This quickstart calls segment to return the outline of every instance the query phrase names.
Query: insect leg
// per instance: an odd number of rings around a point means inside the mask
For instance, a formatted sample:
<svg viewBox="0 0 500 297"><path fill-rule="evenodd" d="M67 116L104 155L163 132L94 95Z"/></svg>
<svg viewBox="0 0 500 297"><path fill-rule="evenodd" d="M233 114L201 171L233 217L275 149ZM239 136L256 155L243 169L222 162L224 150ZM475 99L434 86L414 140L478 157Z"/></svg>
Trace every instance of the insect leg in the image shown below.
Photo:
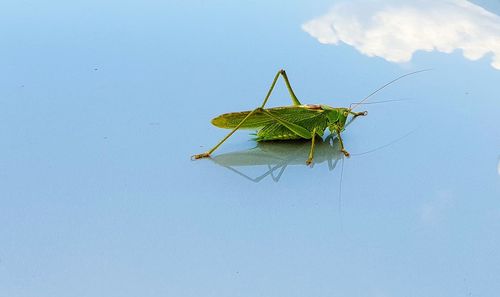
<svg viewBox="0 0 500 297"><path fill-rule="evenodd" d="M314 128L312 134L311 143L311 147L308 159L306 160L306 164L309 165L311 164L313 160L315 144L316 132L316 128Z"/></svg>
<svg viewBox="0 0 500 297"><path fill-rule="evenodd" d="M261 106L263 109L268 100L280 75L283 76L286 85L293 103L293 105L301 105L300 101L298 100L293 91L287 76L285 70L281 69L277 73L274 78L270 88Z"/></svg>
<svg viewBox="0 0 500 297"><path fill-rule="evenodd" d="M272 119L278 120L278 118L276 117L266 110L264 108L269 98L280 75L282 75L291 97L294 105L301 105L300 101L296 97L291 87L287 76L285 71L282 68L275 76L268 92L261 106L253 110L225 137L215 146L210 150L204 153L192 156L192 159L198 159L208 157L224 142L233 134L237 131L246 120L257 111L261 111L266 112L271 115ZM279 123L280 122L295 133L305 138L309 138L309 131L306 129L292 123L287 123L285 124L283 120L279 119Z"/></svg>
<svg viewBox="0 0 500 297"><path fill-rule="evenodd" d="M346 157L350 157L350 156L349 152L346 151L344 147L343 141L341 136L341 132L340 129L337 129L336 131L339 141L341 147L341 151L343 152Z"/></svg>
<svg viewBox="0 0 500 297"><path fill-rule="evenodd" d="M369 113L367 111L359 112L354 112L350 111L348 112L354 116L354 117L361 116L365 116Z"/></svg>
<svg viewBox="0 0 500 297"><path fill-rule="evenodd" d="M300 101L298 100L293 91L290 84L289 80L285 71L285 70L282 69L279 71L283 77L284 80L288 90L291 98L294 105L301 105Z"/></svg>
<svg viewBox="0 0 500 297"><path fill-rule="evenodd" d="M190 158L194 159L198 159L202 158L209 157L211 153L212 153L223 143L233 134L234 134L248 118L256 112L262 110L262 108L256 108L247 115L233 130L229 133L216 145L210 150L206 152L201 154L194 155Z"/></svg>

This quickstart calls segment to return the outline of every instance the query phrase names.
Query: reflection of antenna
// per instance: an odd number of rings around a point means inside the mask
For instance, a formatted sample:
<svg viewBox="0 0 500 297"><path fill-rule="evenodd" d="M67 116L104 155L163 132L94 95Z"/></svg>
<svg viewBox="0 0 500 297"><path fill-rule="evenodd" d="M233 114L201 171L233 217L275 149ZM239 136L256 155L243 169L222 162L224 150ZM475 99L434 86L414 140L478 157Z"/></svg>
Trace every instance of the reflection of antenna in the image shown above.
<svg viewBox="0 0 500 297"><path fill-rule="evenodd" d="M386 87L399 80L407 76L415 74L422 72L429 71L433 69L423 69L425 70L421 70L405 74L385 84L379 88L374 91L366 97L359 102L354 104L355 105L351 108L350 109L352 110L377 93Z"/></svg>
<svg viewBox="0 0 500 297"><path fill-rule="evenodd" d="M364 152L355 154L356 153L351 153L352 156L358 156L363 155L374 152L389 146L394 144L394 143L398 142L403 139L410 135L416 131L416 129L413 130L396 139L386 144L375 148Z"/></svg>
<svg viewBox="0 0 500 297"><path fill-rule="evenodd" d="M342 208L342 183L343 179L344 163L344 158L342 158L341 167L340 182L339 189L338 208L338 212L340 223L340 228L342 233L344 233L343 230Z"/></svg>
<svg viewBox="0 0 500 297"><path fill-rule="evenodd" d="M500 176L500 157L499 155L497 168L497 172Z"/></svg>

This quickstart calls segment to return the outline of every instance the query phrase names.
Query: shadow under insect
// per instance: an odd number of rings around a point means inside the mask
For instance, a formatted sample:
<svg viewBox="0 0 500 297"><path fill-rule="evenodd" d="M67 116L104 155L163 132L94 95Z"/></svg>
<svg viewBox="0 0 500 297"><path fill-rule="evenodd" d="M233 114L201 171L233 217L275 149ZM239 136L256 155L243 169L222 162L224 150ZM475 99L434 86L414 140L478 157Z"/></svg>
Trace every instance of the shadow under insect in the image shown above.
<svg viewBox="0 0 500 297"><path fill-rule="evenodd" d="M247 150L222 154L216 156L211 158L213 162L228 169L241 176L251 181L258 182L269 176L275 181L278 182L287 167L293 165L306 166L303 159L308 157L310 146L310 141L304 140L290 140L286 141L275 141L257 142L255 147ZM324 139L318 138L316 143L315 156L315 164L327 162L330 172L336 167L339 161L344 158L338 138L330 135ZM266 171L262 174L256 177L251 177L239 170L245 167L256 167L259 166L264 166Z"/></svg>

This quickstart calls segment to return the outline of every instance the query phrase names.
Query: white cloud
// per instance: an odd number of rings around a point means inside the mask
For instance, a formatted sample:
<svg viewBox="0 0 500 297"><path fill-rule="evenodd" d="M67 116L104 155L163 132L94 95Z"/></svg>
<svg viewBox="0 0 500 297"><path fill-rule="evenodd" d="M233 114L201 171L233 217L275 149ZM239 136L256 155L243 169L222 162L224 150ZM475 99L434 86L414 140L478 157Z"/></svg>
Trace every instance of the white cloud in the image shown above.
<svg viewBox="0 0 500 297"><path fill-rule="evenodd" d="M410 61L415 51L436 51L450 53L457 49L461 49L465 58L472 60L477 60L489 53L493 54L491 66L500 70L500 17L469 1L461 0L388 0L360 1L339 2L326 14L302 24L302 29L324 44L336 44L342 42L352 46L365 55L381 57L389 61L398 63Z"/></svg>

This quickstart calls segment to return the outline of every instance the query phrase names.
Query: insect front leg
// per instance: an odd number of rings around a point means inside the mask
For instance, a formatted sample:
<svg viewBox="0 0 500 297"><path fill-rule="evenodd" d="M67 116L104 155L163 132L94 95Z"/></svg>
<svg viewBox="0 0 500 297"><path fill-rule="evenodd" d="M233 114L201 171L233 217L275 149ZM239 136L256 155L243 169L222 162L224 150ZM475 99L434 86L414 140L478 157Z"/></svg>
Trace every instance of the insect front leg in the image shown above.
<svg viewBox="0 0 500 297"><path fill-rule="evenodd" d="M346 150L345 149L341 135L341 129L337 128L336 127L335 131L338 137L341 148L341 152L347 157L350 157L350 155L348 151Z"/></svg>
<svg viewBox="0 0 500 297"><path fill-rule="evenodd" d="M349 111L350 115L351 114L355 117L361 116L365 116L369 113L367 111L359 112L355 112Z"/></svg>

